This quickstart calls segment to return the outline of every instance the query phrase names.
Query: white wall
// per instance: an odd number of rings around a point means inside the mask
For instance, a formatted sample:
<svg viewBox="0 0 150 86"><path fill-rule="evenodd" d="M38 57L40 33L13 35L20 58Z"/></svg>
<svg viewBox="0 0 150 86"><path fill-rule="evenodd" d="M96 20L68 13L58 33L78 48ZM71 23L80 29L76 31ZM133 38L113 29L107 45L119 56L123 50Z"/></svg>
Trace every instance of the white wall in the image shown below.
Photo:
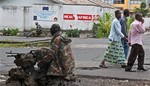
<svg viewBox="0 0 150 86"><path fill-rule="evenodd" d="M0 5L14 6L32 6L33 2L33 0L0 0Z"/></svg>
<svg viewBox="0 0 150 86"><path fill-rule="evenodd" d="M0 27L2 23L2 8L0 6Z"/></svg>
<svg viewBox="0 0 150 86"><path fill-rule="evenodd" d="M7 5L12 6L32 6L34 4L53 4L53 1L51 0L0 0L0 5L5 5L9 6Z"/></svg>
<svg viewBox="0 0 150 86"><path fill-rule="evenodd" d="M2 15L1 21L2 21L0 26L1 28L10 27L14 27L14 26L20 29L21 28L22 30L23 26L23 8L21 7L14 6L16 7L12 6L1 6L2 10L1 11L1 17Z"/></svg>
<svg viewBox="0 0 150 86"><path fill-rule="evenodd" d="M23 23L24 21L24 27L23 25L24 29L27 29L25 30L30 29L36 26L33 26L33 8L31 7L24 7L24 18Z"/></svg>
<svg viewBox="0 0 150 86"><path fill-rule="evenodd" d="M104 13L110 13L114 14L114 13L116 9L108 8L104 8Z"/></svg>
<svg viewBox="0 0 150 86"><path fill-rule="evenodd" d="M8 27L12 27L19 28L20 31L23 31L25 29L30 29L34 27L35 27L34 21L35 22L34 20L33 22L33 5L36 4L55 4L50 0L0 0L0 29L2 29Z"/></svg>
<svg viewBox="0 0 150 86"><path fill-rule="evenodd" d="M15 28L13 27L18 28L19 28L20 31L23 31L24 29L31 28L32 26L32 8L30 7L14 6L0 6L0 10L1 8L0 13L1 13L0 16L1 16L0 19L1 23L0 24L0 29L6 28L8 27Z"/></svg>
<svg viewBox="0 0 150 86"><path fill-rule="evenodd" d="M149 28L150 26L150 18L144 18L144 24L146 28Z"/></svg>
<svg viewBox="0 0 150 86"><path fill-rule="evenodd" d="M97 15L102 16L103 12L102 14L102 8L100 11L100 7L92 6L86 6L72 5L64 5L63 8L63 13L62 13L64 17L64 14L70 15L74 16L75 19L71 20L72 19L68 19L68 20L63 18L62 20L63 24L62 22L63 29L78 29L76 28L83 30L91 30L94 22L93 19L94 17L92 16ZM78 14L83 15L87 16L86 15L93 17L92 18L91 20L82 19L84 20L79 20L78 18ZM69 26L71 25L72 27Z"/></svg>
<svg viewBox="0 0 150 86"><path fill-rule="evenodd" d="M16 27L20 29L20 31L23 31L25 29L30 29L35 27L35 22L39 22L40 25L44 28L50 28L52 24L56 23L60 24L61 27L66 30L67 29L76 29L76 28L84 30L91 30L94 22L98 22L96 21L94 21L93 18L94 15L98 15L102 17L103 15L103 13L108 12L114 13L114 9L97 7L98 6L90 6L72 5L67 5L55 4L50 0L1 0L0 3L0 29L4 28L5 27ZM91 15L92 17L92 19L90 20L79 20L77 15L79 14L84 15ZM73 14L75 18L74 20L65 20L64 18L64 14ZM47 15L47 14L52 11L54 11L54 14L48 15L45 19L41 17L40 19L41 14L43 16ZM48 11L42 10L43 7L48 7L49 9ZM36 16L34 15L38 16L38 18L37 20L33 20L33 16ZM58 21L54 21L54 17L57 17ZM72 28L69 26L72 25Z"/></svg>
<svg viewBox="0 0 150 86"><path fill-rule="evenodd" d="M37 22L44 28L50 28L52 24L56 23L61 24L60 22L62 21L61 18L62 15L61 10L62 6L58 5L34 5L33 8L33 13L32 17L35 16L37 17L37 20L33 20L33 26L35 26L35 22ZM43 10L43 7L48 7L49 10ZM56 21L53 19L55 18L59 19Z"/></svg>

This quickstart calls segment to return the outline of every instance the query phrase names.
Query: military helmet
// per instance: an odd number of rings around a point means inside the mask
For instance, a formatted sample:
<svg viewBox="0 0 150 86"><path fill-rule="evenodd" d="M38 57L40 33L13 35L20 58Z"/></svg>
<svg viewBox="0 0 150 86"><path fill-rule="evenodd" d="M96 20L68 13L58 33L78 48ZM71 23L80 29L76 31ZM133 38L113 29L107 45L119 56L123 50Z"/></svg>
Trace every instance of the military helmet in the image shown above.
<svg viewBox="0 0 150 86"><path fill-rule="evenodd" d="M56 32L61 31L60 26L59 24L53 24L50 29L50 32L52 36L56 33Z"/></svg>

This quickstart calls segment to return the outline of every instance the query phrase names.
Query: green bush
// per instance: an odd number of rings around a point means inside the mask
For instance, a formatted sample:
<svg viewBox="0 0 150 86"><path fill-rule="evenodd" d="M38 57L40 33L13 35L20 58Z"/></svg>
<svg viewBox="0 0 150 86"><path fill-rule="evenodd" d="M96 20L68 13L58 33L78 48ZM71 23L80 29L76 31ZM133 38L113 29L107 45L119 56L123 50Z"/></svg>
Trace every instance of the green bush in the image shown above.
<svg viewBox="0 0 150 86"><path fill-rule="evenodd" d="M140 5L140 7L135 7L134 9L134 13L142 13L143 17L147 16L149 12L149 8L148 10L146 1L143 1Z"/></svg>
<svg viewBox="0 0 150 86"><path fill-rule="evenodd" d="M80 31L78 29L74 29L72 30L68 30L66 31L66 35L69 37L79 37Z"/></svg>
<svg viewBox="0 0 150 86"><path fill-rule="evenodd" d="M98 24L94 24L93 28L94 32L93 30L95 36L98 38L108 37L110 31L112 19L113 19L112 14L108 13L105 13L103 17L99 19L99 23Z"/></svg>
<svg viewBox="0 0 150 86"><path fill-rule="evenodd" d="M19 31L18 28L4 28L2 32L4 36L16 36Z"/></svg>
<svg viewBox="0 0 150 86"><path fill-rule="evenodd" d="M129 17L127 23L127 27L128 31L129 31L131 23L134 21L134 17Z"/></svg>

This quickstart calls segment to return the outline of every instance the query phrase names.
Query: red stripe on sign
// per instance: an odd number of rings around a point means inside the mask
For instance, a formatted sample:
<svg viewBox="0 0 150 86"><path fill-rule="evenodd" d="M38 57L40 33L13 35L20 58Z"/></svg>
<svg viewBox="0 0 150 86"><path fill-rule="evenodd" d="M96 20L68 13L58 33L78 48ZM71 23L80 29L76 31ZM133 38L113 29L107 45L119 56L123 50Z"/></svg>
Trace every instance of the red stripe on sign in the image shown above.
<svg viewBox="0 0 150 86"><path fill-rule="evenodd" d="M75 20L75 18L73 14L64 14L63 17L64 20Z"/></svg>
<svg viewBox="0 0 150 86"><path fill-rule="evenodd" d="M77 14L78 18L78 20L87 20L91 21L92 19L92 15L82 14Z"/></svg>

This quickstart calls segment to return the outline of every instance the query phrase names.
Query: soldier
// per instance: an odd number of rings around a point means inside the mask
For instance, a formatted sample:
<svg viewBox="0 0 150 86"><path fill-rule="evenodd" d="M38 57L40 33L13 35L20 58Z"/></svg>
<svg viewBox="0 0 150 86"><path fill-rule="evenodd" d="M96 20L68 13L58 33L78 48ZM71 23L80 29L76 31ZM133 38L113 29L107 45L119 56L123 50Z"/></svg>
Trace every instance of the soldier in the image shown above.
<svg viewBox="0 0 150 86"><path fill-rule="evenodd" d="M50 32L53 37L52 38L51 42L51 46L49 50L49 53L43 57L43 58L39 63L39 68L41 68L42 71L45 71L42 69L45 69L47 72L46 76L50 76L50 78L55 77L54 79L58 79L59 80L55 80L53 81L66 80L70 80L74 79L73 71L75 66L74 60L71 49L70 45L71 41L71 39L68 39L67 36L63 35L61 32L60 26L57 24L53 24L50 29ZM48 68L43 68L45 67L47 66L49 63L49 67ZM62 77L61 78L61 79L58 78ZM45 66L43 67L41 66L44 65L42 66ZM42 63L46 63L44 64ZM41 64L43 65L41 65L40 64Z"/></svg>
<svg viewBox="0 0 150 86"><path fill-rule="evenodd" d="M27 35L27 38L32 35L38 37L42 34L42 26L41 28L40 23L39 25L37 21L35 24L36 26L36 30L33 31Z"/></svg>
<svg viewBox="0 0 150 86"><path fill-rule="evenodd" d="M19 67L10 70L9 73L10 78L7 81L7 86L14 86L12 85L14 81L19 81L19 83L17 84L24 84L27 86L73 86L71 85L76 83L73 83L75 79L74 74L73 75L75 65L73 56L71 51L70 42L71 44L71 39L68 39L67 36L63 35L61 32L60 26L57 24L53 24L51 28L50 27L50 32L52 36L51 45L50 49L44 48L39 49L35 50L32 50L28 53L20 55L21 54L18 54L14 57L16 58L14 62ZM34 68L34 65L37 63L38 68ZM22 85L17 85L17 86L21 86Z"/></svg>
<svg viewBox="0 0 150 86"><path fill-rule="evenodd" d="M50 50L49 53L50 51L49 55L45 56L44 59L46 61L51 61L51 64L48 70L47 74L50 75L60 75L67 76L68 74L72 74L73 72L74 67L75 67L74 63L74 59L72 53L71 48L69 44L71 43L71 39L69 39L64 35L62 35L60 27L58 24L53 24L51 28L50 27L50 32L53 37L52 37ZM53 58L49 59L49 56Z"/></svg>

